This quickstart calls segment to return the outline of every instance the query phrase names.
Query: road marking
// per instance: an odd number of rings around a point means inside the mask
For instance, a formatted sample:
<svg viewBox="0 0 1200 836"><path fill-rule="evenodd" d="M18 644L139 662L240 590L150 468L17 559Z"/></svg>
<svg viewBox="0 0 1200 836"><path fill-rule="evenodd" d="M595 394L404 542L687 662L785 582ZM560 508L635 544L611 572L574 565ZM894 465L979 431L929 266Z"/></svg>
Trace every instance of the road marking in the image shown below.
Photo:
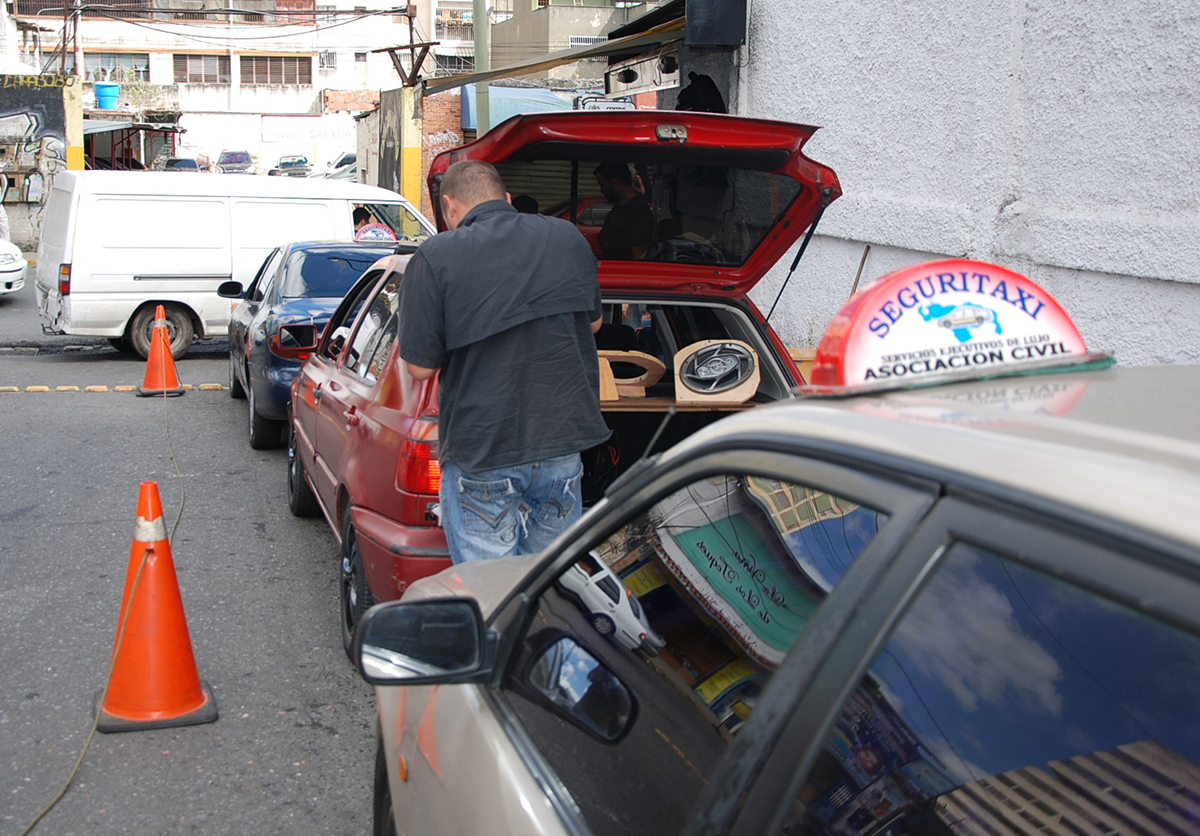
<svg viewBox="0 0 1200 836"><path fill-rule="evenodd" d="M130 385L119 385L111 387L104 385L89 385L82 387L75 385L64 385L52 387L45 385L28 385L23 388L19 386L1 385L0 394L35 393L39 394L52 393L103 393L114 392L121 393L136 392L139 387ZM195 386L188 384L182 384L181 388L188 391L228 391L228 387L219 383L206 383Z"/></svg>

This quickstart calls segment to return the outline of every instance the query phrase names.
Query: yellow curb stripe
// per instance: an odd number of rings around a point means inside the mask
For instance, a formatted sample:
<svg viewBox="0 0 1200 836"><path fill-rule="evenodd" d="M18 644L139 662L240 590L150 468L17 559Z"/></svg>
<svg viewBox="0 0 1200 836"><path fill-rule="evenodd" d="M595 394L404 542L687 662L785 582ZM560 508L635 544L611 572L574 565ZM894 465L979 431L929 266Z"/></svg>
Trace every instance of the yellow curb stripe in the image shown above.
<svg viewBox="0 0 1200 836"><path fill-rule="evenodd" d="M226 389L222 384L216 383L210 383L206 384L200 384L198 388L202 391L222 391Z"/></svg>
<svg viewBox="0 0 1200 836"><path fill-rule="evenodd" d="M21 391L19 387L9 386L0 386L0 393L18 393Z"/></svg>
<svg viewBox="0 0 1200 836"><path fill-rule="evenodd" d="M51 391L49 386L27 386L25 390L26 392L35 393L47 393Z"/></svg>
<svg viewBox="0 0 1200 836"><path fill-rule="evenodd" d="M77 386L59 386L55 388L55 392L79 392L80 388Z"/></svg>
<svg viewBox="0 0 1200 836"><path fill-rule="evenodd" d="M95 386L89 386L85 387L85 391L90 393L97 392L109 392L109 387L101 385Z"/></svg>
<svg viewBox="0 0 1200 836"><path fill-rule="evenodd" d="M131 385L118 385L111 387L104 385L89 385L82 387L75 385L62 385L53 387L46 385L28 385L23 388L19 386L0 386L0 394L33 393L64 393L81 392L96 393L119 392L136 392L139 387ZM228 387L219 383L205 383L194 386L190 384L181 384L180 388L185 391L228 391Z"/></svg>
<svg viewBox="0 0 1200 836"><path fill-rule="evenodd" d="M120 392L133 392L137 390L137 386L131 386L126 385L122 386L115 386L113 391Z"/></svg>

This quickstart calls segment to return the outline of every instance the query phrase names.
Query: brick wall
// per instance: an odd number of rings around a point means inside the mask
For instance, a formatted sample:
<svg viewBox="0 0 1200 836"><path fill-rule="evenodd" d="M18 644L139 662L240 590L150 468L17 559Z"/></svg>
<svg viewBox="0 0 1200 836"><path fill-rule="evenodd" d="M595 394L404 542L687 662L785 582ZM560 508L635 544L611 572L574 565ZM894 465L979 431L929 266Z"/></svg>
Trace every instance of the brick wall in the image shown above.
<svg viewBox="0 0 1200 836"><path fill-rule="evenodd" d="M457 89L425 97L423 101L422 174L422 201L421 210L429 219L434 220L434 214L427 187L427 176L432 160L438 153L462 144L464 139L461 123L461 100L460 93Z"/></svg>
<svg viewBox="0 0 1200 836"><path fill-rule="evenodd" d="M324 112L353 111L353 112L373 110L379 103L379 92L367 90L350 90L346 91L326 89L322 91L324 99Z"/></svg>

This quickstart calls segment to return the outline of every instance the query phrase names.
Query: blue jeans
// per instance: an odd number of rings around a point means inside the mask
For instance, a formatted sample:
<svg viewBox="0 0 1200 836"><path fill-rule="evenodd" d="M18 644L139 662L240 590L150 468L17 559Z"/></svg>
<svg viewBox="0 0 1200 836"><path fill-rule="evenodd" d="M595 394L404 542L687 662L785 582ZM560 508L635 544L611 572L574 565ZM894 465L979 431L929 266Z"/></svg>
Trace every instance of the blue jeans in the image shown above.
<svg viewBox="0 0 1200 836"><path fill-rule="evenodd" d="M581 483L582 465L580 454L576 453L535 462L466 474L453 461L442 462L440 496L441 522L454 563L536 553L543 550L582 513Z"/></svg>

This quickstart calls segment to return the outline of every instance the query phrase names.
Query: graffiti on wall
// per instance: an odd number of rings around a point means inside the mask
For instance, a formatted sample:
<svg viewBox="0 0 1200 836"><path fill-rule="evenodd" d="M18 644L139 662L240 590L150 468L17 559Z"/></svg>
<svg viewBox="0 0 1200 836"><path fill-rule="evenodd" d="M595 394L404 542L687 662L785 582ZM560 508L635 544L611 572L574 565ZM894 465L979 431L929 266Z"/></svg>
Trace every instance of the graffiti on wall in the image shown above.
<svg viewBox="0 0 1200 836"><path fill-rule="evenodd" d="M55 174L67 168L67 135L64 90L80 84L78 77L65 75L0 75L0 160L0 201L7 203L42 203Z"/></svg>
<svg viewBox="0 0 1200 836"><path fill-rule="evenodd" d="M378 185L397 192L401 192L401 171L400 160L402 144L401 122L403 117L403 91L398 89L380 92L380 113L379 170Z"/></svg>

